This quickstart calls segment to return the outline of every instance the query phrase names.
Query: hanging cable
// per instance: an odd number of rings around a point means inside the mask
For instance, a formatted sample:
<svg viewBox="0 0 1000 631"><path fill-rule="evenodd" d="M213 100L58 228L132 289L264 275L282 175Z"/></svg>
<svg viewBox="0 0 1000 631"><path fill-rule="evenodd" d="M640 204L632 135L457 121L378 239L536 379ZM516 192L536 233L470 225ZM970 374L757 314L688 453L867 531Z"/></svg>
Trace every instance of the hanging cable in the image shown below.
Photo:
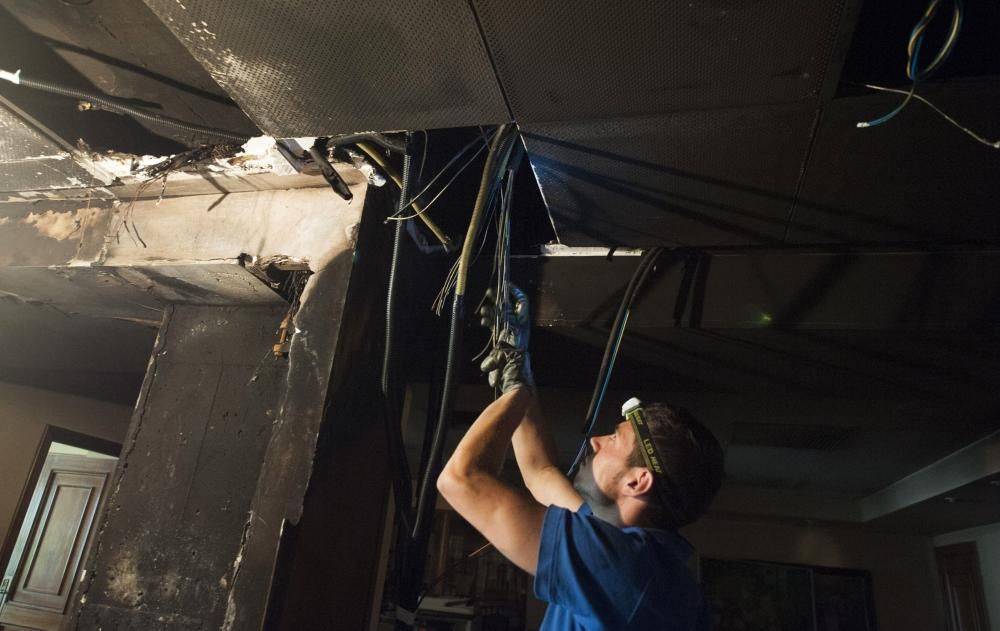
<svg viewBox="0 0 1000 631"><path fill-rule="evenodd" d="M507 132L514 128L503 124L493 138L483 171L480 185L459 259L459 266L453 299L445 373L438 418L435 425L427 463L420 485L412 539L419 540L423 533L433 508L433 503L430 499L440 465L441 452L447 431L454 393L455 372L460 348L460 341L464 315L464 300L469 264L484 209L498 182L508 156L512 134Z"/></svg>
<svg viewBox="0 0 1000 631"><path fill-rule="evenodd" d="M225 130L191 123L136 107L104 96L71 88L50 82L28 78L21 75L21 71L11 72L0 70L0 78L21 86L45 92L76 99L88 103L96 109L101 109L115 113L128 115L149 123L218 138L241 144L250 139L251 135L232 132Z"/></svg>
<svg viewBox="0 0 1000 631"><path fill-rule="evenodd" d="M460 261L456 259L432 305L432 310L438 315L442 315L448 296L454 288L457 282L458 270ZM516 164L523 152L523 144L516 138L505 155L505 163ZM486 219L482 221L480 231L482 231L482 226L487 226L496 210L499 186L491 194L487 203ZM480 240L478 232L475 239L480 245L475 257L476 260L485 245L485 239ZM517 155L512 162L513 148L517 146Z"/></svg>
<svg viewBox="0 0 1000 631"><path fill-rule="evenodd" d="M912 97L925 104L933 110L948 122L978 142L995 149L1000 149L1000 140L995 141L991 141L977 134L959 123L927 99L917 93L913 93ZM870 84L865 84L865 87L874 90L899 94L906 95L908 91Z"/></svg>
<svg viewBox="0 0 1000 631"><path fill-rule="evenodd" d="M408 532L412 529L411 505L412 501L412 485L410 477L409 465L403 441L396 395L391 379L392 375L395 334L395 301L397 290L398 268L403 232L403 224L397 224L394 231L386 299L384 348L381 381L386 423L388 455L393 466L392 479L396 510L403 528ZM414 166L410 150L404 153L402 180L398 199L401 205L408 196L413 178ZM408 133L407 138L408 145L412 139Z"/></svg>
<svg viewBox="0 0 1000 631"><path fill-rule="evenodd" d="M485 149L489 147L489 140L485 141L478 136L458 151L419 192L400 205L400 210L388 219L402 221L414 218L427 210L454 181L475 159ZM423 194L427 192L440 177L460 158L470 149L478 144L479 148L459 169L423 209L414 214L405 217L401 216L402 212L413 205Z"/></svg>
<svg viewBox="0 0 1000 631"><path fill-rule="evenodd" d="M946 40L931 61L923 69L919 65L919 57L926 30L937 11L941 0L932 0L925 12L911 32L907 47L907 56L906 75L911 81L910 89L905 94L904 100L892 111L876 119L857 123L857 128L867 128L883 124L893 118L906 107L913 97L918 83L925 80L942 65L950 55L957 41L963 19L964 8L962 0L954 0L952 19Z"/></svg>
<svg viewBox="0 0 1000 631"><path fill-rule="evenodd" d="M391 166L376 148L365 141L356 143L356 146L369 156L379 165L389 178L393 180L399 187L402 187L402 181L399 175ZM420 218L426 226L442 244L446 251L450 251L452 247L452 241L437 225L429 216L421 213ZM419 209L419 205L414 207Z"/></svg>
<svg viewBox="0 0 1000 631"><path fill-rule="evenodd" d="M654 267L657 260L663 252L663 248L656 247L644 252L627 286L614 321L605 349L595 386L585 419L583 430L584 438L575 458L566 475L571 477L579 465L586 450L587 442L595 424L608 387L634 301L650 272Z"/></svg>

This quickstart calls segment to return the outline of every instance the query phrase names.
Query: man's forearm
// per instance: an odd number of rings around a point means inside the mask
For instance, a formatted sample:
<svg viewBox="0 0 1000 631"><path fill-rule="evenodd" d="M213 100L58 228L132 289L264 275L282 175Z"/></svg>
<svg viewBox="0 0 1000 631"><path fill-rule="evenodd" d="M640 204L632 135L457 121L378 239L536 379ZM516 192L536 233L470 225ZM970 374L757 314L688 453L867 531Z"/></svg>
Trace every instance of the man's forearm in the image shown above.
<svg viewBox="0 0 1000 631"><path fill-rule="evenodd" d="M536 572L545 507L499 479L498 475L503 462L506 450L531 398L529 392L515 389L502 396L485 409L465 434L437 480L437 487L443 498L464 518L481 533L505 556L519 567L532 574Z"/></svg>
<svg viewBox="0 0 1000 631"><path fill-rule="evenodd" d="M446 465L443 473L464 477L483 472L496 476L502 467L507 447L527 410L534 400L534 395L524 388L518 388L501 396L484 410L466 433Z"/></svg>
<svg viewBox="0 0 1000 631"><path fill-rule="evenodd" d="M519 469L526 485L531 490L539 476L548 470L557 468L556 452L553 437L543 417L537 397L529 391L524 394L529 398L524 413L512 437L512 442Z"/></svg>
<svg viewBox="0 0 1000 631"><path fill-rule="evenodd" d="M583 501L558 465L554 440L548 425L543 417L539 403L533 392L527 390L527 405L519 424L512 438L515 455L524 482L536 501L546 506L555 505L574 510L578 509Z"/></svg>

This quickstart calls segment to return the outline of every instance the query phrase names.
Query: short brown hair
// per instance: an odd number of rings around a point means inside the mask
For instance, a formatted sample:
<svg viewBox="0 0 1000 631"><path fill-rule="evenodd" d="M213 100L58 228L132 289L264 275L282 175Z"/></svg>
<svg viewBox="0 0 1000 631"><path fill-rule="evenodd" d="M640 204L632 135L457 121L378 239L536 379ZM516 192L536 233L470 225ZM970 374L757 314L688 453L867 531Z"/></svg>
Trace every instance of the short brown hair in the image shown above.
<svg viewBox="0 0 1000 631"><path fill-rule="evenodd" d="M724 455L720 444L711 431L686 410L660 403L643 405L643 413L657 451L664 467L664 477L654 477L654 492L650 495L651 507L651 520L658 528L675 529L691 523L704 514L720 487L724 472ZM629 466L646 466L638 442L629 460ZM663 485L657 493L656 485Z"/></svg>

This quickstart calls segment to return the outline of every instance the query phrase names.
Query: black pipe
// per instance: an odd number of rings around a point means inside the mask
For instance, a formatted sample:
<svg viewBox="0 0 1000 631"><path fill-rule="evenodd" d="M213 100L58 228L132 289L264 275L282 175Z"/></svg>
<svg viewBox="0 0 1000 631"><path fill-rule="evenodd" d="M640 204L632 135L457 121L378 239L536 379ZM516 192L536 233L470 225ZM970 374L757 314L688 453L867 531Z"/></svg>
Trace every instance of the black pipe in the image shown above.
<svg viewBox="0 0 1000 631"><path fill-rule="evenodd" d="M247 134L240 134L212 127L204 126L148 111L104 96L87 92L45 81L28 78L19 75L18 84L30 88L76 99L92 103L102 109L121 114L126 114L153 124L174 128L205 135L212 136L241 144L247 141L251 136Z"/></svg>
<svg viewBox="0 0 1000 631"><path fill-rule="evenodd" d="M464 298L462 294L454 293L444 381L442 388L440 409L425 470L421 482L414 527L411 538L418 541L424 533L429 516L433 512L435 504L432 500L436 489L435 482L441 467L440 459L444 441L447 434L450 414L454 396L458 356L461 345L461 338L464 315Z"/></svg>

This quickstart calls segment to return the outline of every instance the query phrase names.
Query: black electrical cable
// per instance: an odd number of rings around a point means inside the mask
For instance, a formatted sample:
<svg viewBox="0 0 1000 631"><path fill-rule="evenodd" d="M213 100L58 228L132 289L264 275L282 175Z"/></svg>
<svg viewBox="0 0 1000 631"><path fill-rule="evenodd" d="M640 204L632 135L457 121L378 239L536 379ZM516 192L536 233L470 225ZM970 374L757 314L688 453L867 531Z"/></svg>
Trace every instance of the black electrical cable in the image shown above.
<svg viewBox="0 0 1000 631"><path fill-rule="evenodd" d="M114 100L104 96L71 88L54 83L23 77L18 71L15 83L33 89L80 100L88 102L102 109L117 113L129 115L150 123L215 137L242 144L248 140L251 136L247 134L240 134L217 128L195 124L152 112Z"/></svg>
<svg viewBox="0 0 1000 631"><path fill-rule="evenodd" d="M408 461L405 450L391 378L395 333L395 323L394 319L399 259L404 227L401 223L397 223L394 233L386 300L385 325L385 338L381 382L385 411L389 457L394 461L393 482L396 509L403 527L409 532L412 527L411 505L412 499L412 489ZM414 167L410 151L405 151L399 199L399 205L403 204L408 197L413 177ZM408 133L407 141L411 140Z"/></svg>
<svg viewBox="0 0 1000 631"><path fill-rule="evenodd" d="M447 433L454 394L454 385L464 314L464 304L465 284L474 241L487 202L491 197L499 181L509 153L504 153L509 149L507 145L516 135L513 127L502 126L494 137L486 162L460 258L458 278L453 296L452 311L444 382L442 390L441 403L426 467L421 480L412 536L413 540L419 540L425 528L434 505L431 497L434 481L440 468L441 454L445 437Z"/></svg>
<svg viewBox="0 0 1000 631"><path fill-rule="evenodd" d="M656 247L644 252L627 286L610 332L590 403L587 412L583 429L584 439L575 459L567 472L570 477L574 474L586 449L588 439L596 422L609 382L631 308L637 294L663 251L663 248Z"/></svg>
<svg viewBox="0 0 1000 631"><path fill-rule="evenodd" d="M505 208L502 212L508 222L511 202L511 191L524 149L523 144L518 143L517 135L513 133L510 145L500 152L505 156L498 171L502 180L505 172L508 179L508 194L504 200ZM471 554L453 563L422 589L413 607L413 611L418 610L426 594L436 585L456 569L487 551L492 547L492 543L486 543ZM509 251L509 226L505 229L498 227L498 232L502 230L507 234L498 237L498 250ZM498 296L506 296L506 291L498 291ZM493 199L492 195L487 204L491 206ZM501 245L503 241L507 241L506 246ZM425 449L428 440L425 436ZM496 185L494 193L500 188ZM435 400L432 395L429 400ZM495 268L493 273L498 274Z"/></svg>
<svg viewBox="0 0 1000 631"><path fill-rule="evenodd" d="M604 391L603 387L609 372L613 367L612 356L617 343L624 317L630 307L638 286L645 277L647 271L662 251L658 248L654 248L644 252L627 286L615 317L609 338L607 342L593 393L588 408L585 419L584 432L588 434L592 428L598 414L603 399Z"/></svg>
<svg viewBox="0 0 1000 631"><path fill-rule="evenodd" d="M390 391L390 369L392 354L392 348L394 337L394 325L393 318L399 257L402 239L402 223L397 223L395 227L388 282L386 303L385 332L385 340L381 380L382 395L388 398ZM401 209L406 202L410 188L413 168L411 154L407 152L404 157L399 199L397 210Z"/></svg>
<svg viewBox="0 0 1000 631"><path fill-rule="evenodd" d="M448 423L454 397L456 366L461 345L462 330L464 322L464 296L454 293L445 368L445 377L442 389L439 415L434 430L429 457L420 486L420 493L411 537L414 541L420 539L436 503L429 501L430 488L440 467L441 451L448 428Z"/></svg>

